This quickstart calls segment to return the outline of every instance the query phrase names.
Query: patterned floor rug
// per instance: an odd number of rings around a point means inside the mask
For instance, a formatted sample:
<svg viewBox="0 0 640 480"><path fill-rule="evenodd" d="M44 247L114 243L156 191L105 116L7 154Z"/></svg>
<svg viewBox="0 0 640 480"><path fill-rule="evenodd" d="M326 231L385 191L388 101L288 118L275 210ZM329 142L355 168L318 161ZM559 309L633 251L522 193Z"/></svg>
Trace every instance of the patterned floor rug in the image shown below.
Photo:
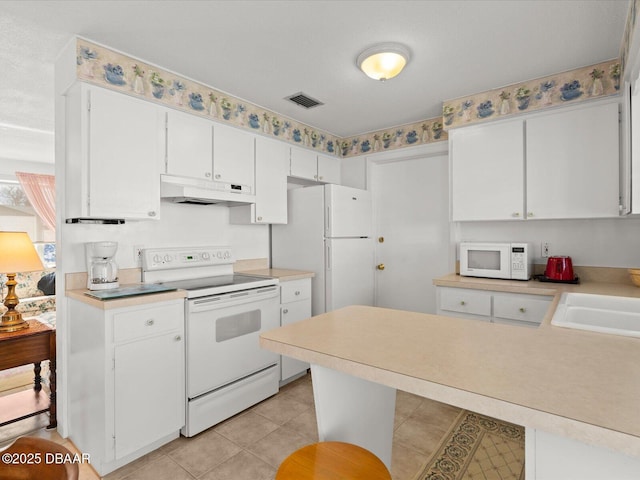
<svg viewBox="0 0 640 480"><path fill-rule="evenodd" d="M524 480L524 428L486 416L463 410L445 437L442 443L414 480Z"/></svg>

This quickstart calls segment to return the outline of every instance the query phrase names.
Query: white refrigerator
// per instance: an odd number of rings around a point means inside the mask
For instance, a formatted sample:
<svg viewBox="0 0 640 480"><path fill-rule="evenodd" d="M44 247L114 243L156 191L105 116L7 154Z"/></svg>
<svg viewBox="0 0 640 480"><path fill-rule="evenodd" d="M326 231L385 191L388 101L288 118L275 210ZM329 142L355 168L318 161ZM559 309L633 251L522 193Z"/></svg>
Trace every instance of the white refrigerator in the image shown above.
<svg viewBox="0 0 640 480"><path fill-rule="evenodd" d="M312 280L312 314L315 315L350 305L374 305L374 245L372 237L372 199L368 191L337 185L319 185L288 190L288 224L272 226L272 265L276 268L305 270L314 272L316 276Z"/></svg>

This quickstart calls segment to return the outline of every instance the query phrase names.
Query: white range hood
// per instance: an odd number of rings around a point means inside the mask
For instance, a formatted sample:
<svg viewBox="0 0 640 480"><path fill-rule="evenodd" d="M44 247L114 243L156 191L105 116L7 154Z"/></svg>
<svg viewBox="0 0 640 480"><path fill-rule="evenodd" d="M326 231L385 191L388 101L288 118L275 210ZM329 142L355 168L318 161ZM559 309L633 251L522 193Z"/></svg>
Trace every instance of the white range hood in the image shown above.
<svg viewBox="0 0 640 480"><path fill-rule="evenodd" d="M253 194L251 186L204 180L168 175L161 175L161 198L175 203L233 205L251 204L255 203L255 195Z"/></svg>

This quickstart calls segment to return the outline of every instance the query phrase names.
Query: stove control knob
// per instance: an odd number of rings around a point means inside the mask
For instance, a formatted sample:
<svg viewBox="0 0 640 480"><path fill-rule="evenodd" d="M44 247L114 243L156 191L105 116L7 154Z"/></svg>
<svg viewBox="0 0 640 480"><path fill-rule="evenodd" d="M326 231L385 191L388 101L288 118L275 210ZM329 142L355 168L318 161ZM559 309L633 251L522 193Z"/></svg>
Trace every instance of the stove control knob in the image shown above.
<svg viewBox="0 0 640 480"><path fill-rule="evenodd" d="M167 262L167 263L172 261L172 257L168 254L164 257L165 262Z"/></svg>
<svg viewBox="0 0 640 480"><path fill-rule="evenodd" d="M158 254L156 254L153 258L153 262L156 263L161 263L162 261L162 257Z"/></svg>
<svg viewBox="0 0 640 480"><path fill-rule="evenodd" d="M210 258L210 254L206 252L204 252L201 254L201 258L206 261L208 261Z"/></svg>
<svg viewBox="0 0 640 480"><path fill-rule="evenodd" d="M216 256L217 256L218 259L222 259L223 257L223 253L220 251L218 251Z"/></svg>
<svg viewBox="0 0 640 480"><path fill-rule="evenodd" d="M224 257L225 259L229 259L231 255L229 251L225 251L224 253Z"/></svg>

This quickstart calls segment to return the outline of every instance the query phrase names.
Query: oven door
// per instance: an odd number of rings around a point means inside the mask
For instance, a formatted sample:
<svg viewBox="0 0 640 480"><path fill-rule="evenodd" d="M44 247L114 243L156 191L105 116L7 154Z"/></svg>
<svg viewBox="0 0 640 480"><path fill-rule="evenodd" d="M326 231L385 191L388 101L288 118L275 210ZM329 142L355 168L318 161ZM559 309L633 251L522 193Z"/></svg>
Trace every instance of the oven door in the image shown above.
<svg viewBox="0 0 640 480"><path fill-rule="evenodd" d="M262 288L187 300L186 336L187 344L187 396L191 399L238 380L277 363L279 359L278 355L259 347L259 336L262 332L279 327L279 286L270 286Z"/></svg>

